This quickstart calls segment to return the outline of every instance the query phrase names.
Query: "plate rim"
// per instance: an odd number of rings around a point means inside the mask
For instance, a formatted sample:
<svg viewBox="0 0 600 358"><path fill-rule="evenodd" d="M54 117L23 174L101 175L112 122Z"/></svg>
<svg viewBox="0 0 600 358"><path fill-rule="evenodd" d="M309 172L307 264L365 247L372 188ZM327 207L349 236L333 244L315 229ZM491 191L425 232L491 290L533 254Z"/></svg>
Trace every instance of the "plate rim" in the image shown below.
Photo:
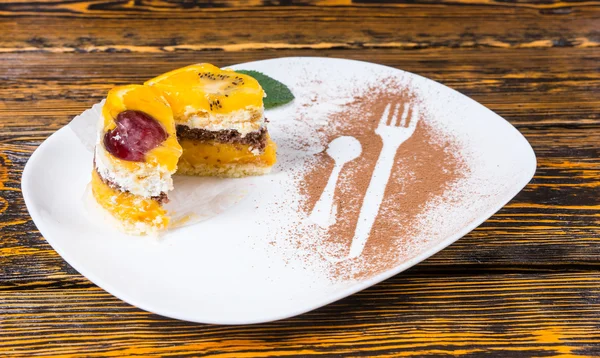
<svg viewBox="0 0 600 358"><path fill-rule="evenodd" d="M62 135L68 135L69 126L65 125L45 139L34 151L25 165L21 178L21 189L25 204L33 222L41 235L60 256L64 260L82 275L100 288L119 299L129 304L148 312L179 320L205 324L237 325L246 324L256 324L276 321L296 316L330 304L377 284L410 268L436 254L457 241L479 226L500 210L528 185L535 174L537 167L537 157L531 145L525 136L510 122L482 104L463 94L439 82L414 73L388 66L370 62L342 58L310 56L300 57L281 57L243 63L227 66L232 68L253 64L286 60L342 62L352 62L370 66L380 66L433 82L437 85L442 86L469 101L471 105L482 107L494 117L506 123L512 130L518 134L520 140L527 144L527 154L531 159L531 166L523 179L507 189L495 204L481 213L467 225L453 235L447 237L425 251L406 260L386 271L362 281L358 281L354 284L331 295L319 303L298 309L272 315L263 315L261 319L240 319L210 320L186 317L174 312L149 305L116 289L109 283L96 277L94 273L89 271L70 255L64 252L53 238L43 234L49 232L45 222L34 203L34 199L29 188L34 182L29 172L37 165L39 154L57 138Z"/></svg>

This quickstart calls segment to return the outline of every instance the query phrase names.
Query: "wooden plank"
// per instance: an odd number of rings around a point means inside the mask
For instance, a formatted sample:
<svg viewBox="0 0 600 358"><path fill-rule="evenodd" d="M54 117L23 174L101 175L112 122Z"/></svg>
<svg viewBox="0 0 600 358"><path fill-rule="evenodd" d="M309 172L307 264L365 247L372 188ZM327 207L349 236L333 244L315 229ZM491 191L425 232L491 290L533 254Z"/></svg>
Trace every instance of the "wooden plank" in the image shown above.
<svg viewBox="0 0 600 358"><path fill-rule="evenodd" d="M477 2L464 1L440 3L356 4L349 6L296 6L290 7L268 6L222 7L215 3L209 9L196 6L177 5L173 2L86 2L58 1L42 3L0 3L0 30L10 35L0 37L0 49L4 52L42 51L53 52L113 52L118 51L152 53L198 50L215 50L234 51L260 49L333 49L400 48L405 49L482 47L501 48L600 47L599 24L600 8L597 1L559 3L519 2L520 9L516 12L513 3L508 6L502 2L481 0Z"/></svg>
<svg viewBox="0 0 600 358"><path fill-rule="evenodd" d="M424 275L401 275L336 303L298 317L277 322L250 326L203 325L171 320L136 309L97 288L45 289L0 292L0 354L21 357L40 355L47 357L66 357L75 355L120 357L133 355L188 356L209 355L238 357L344 355L412 356L416 357L453 355L472 357L486 355L496 357L540 357L553 356L586 357L600 355L600 303L597 298L600 293L598 272L573 272L552 274L468 275L454 275L447 277Z"/></svg>
<svg viewBox="0 0 600 358"><path fill-rule="evenodd" d="M88 0L72 1L40 0L33 3L29 0L12 0L4 5L3 10L13 12L25 12L40 13L44 15L60 12L77 13L83 13L91 11L116 12L172 12L177 13L204 12L211 9L246 8L258 7L262 8L275 7L293 8L300 7L313 7L385 5L386 7L395 6L401 7L416 4L435 4L454 5L461 2L443 0L434 2L423 0L415 0L407 4L404 0L291 0L287 1L251 0L216 0L201 2L189 2L185 1L177 2L166 0L140 0L133 2L121 2L106 0ZM565 3L557 0L541 2L534 0L508 1L480 0L473 0L466 3L494 7L518 7L548 9L557 9L588 5L595 2L587 0L575 0Z"/></svg>

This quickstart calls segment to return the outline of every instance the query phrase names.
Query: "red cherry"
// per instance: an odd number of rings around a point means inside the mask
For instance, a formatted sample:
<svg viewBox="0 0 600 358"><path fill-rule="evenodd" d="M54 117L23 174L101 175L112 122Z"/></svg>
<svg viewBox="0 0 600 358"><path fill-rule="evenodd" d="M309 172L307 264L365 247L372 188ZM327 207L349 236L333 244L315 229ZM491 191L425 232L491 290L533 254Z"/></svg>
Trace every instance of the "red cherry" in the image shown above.
<svg viewBox="0 0 600 358"><path fill-rule="evenodd" d="M107 151L117 158L130 161L144 161L146 153L152 149L160 145L163 141L167 139L168 135L159 122L147 114L139 111L127 110L118 114L116 121L117 127L107 132L104 137L104 145Z"/></svg>

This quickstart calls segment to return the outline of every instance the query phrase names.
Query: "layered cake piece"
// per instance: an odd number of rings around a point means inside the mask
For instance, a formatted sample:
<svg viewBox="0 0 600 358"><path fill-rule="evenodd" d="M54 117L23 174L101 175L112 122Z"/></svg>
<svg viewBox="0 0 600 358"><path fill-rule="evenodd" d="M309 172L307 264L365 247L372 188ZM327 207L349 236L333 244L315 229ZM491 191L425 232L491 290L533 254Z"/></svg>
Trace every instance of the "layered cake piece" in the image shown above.
<svg viewBox="0 0 600 358"><path fill-rule="evenodd" d="M96 145L91 185L93 195L98 203L120 222L125 232L135 234L153 234L168 227L169 218L162 205L167 200L167 192L173 189L172 174L176 172L178 162L182 149L177 140L176 130L171 107L161 92L152 86L130 85L115 88L110 91L102 110L102 116Z"/></svg>
<svg viewBox="0 0 600 358"><path fill-rule="evenodd" d="M91 186L95 200L118 221L125 232L135 234L154 234L169 227L169 215L162 205L168 200L167 193L173 189L172 174L205 176L239 177L268 173L276 160L276 148L267 131L263 102L264 92L259 83L252 77L227 70L222 70L210 64L199 64L182 68L157 77L141 85L120 86L110 91L103 106L95 152Z"/></svg>
<svg viewBox="0 0 600 358"><path fill-rule="evenodd" d="M264 91L254 78L228 70L222 70L210 64L196 64L172 71L147 81L146 84L161 91L171 106L178 136L183 151L178 163L178 174L205 176L238 177L268 173L276 160L276 146L270 138L267 130L263 103Z"/></svg>

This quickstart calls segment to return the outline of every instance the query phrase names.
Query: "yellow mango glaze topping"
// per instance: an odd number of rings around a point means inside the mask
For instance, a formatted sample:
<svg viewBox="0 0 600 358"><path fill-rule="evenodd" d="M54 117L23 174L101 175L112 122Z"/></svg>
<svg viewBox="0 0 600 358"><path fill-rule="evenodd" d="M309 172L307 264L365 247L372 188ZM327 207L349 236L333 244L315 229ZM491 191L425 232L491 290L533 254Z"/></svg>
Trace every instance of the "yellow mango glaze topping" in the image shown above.
<svg viewBox="0 0 600 358"><path fill-rule="evenodd" d="M180 122L186 121L192 115L226 114L231 112L245 109L249 107L257 107L262 109L264 93L263 89L253 77L237 73L231 70L223 70L211 64L201 63L174 70L149 80L144 84L158 88L164 93L172 109L175 121Z"/></svg>
<svg viewBox="0 0 600 358"><path fill-rule="evenodd" d="M116 87L109 91L105 104L102 109L103 123L103 132L106 133L116 128L119 115L126 111L139 111L158 122L166 134L166 138L155 147L147 152L143 161L134 161L121 159L111 154L110 159L114 165L133 171L139 170L141 165L162 166L169 172L174 172L177 167L177 162L182 153L182 149L177 140L176 129L171 108L161 91L153 87L141 85L129 85Z"/></svg>

